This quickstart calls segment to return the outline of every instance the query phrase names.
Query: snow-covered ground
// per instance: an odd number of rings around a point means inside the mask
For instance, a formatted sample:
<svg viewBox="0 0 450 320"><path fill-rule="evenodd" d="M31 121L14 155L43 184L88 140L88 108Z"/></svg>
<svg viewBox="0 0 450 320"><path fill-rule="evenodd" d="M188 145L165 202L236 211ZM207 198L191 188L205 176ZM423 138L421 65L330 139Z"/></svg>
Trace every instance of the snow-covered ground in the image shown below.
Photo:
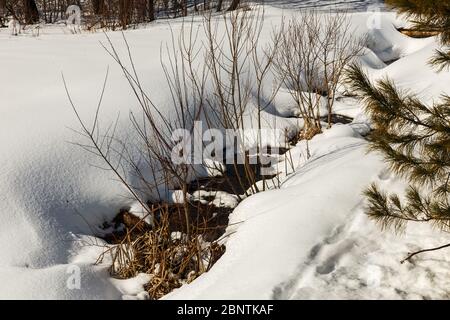
<svg viewBox="0 0 450 320"><path fill-rule="evenodd" d="M120 208L130 205L121 186L108 173L93 166L101 164L70 142L80 142L80 136L70 129L78 127L66 97L61 76L63 72L74 100L83 118L92 119L107 67L111 68L103 103L101 118L104 123L114 120L120 110L119 137L133 139L133 131L129 129L128 111L137 108L136 102L120 70L98 43L106 38L100 33L75 35L67 34L58 28L42 29L39 38L26 35L11 37L6 30L0 30L0 184L0 298L111 299L141 297L146 276L120 281L108 278L107 265L93 266L101 250L101 240L91 237L97 225L114 216ZM292 151L296 171L285 178L281 189L257 194L241 203L232 215L226 253L210 272L165 297L187 299L208 298L303 299L326 298L378 299L383 298L449 298L450 258L442 252L426 254L403 266L399 262L408 251L450 242L450 236L430 229L428 225L410 225L405 235L397 236L387 231L383 232L364 215L362 189L374 181L391 190L401 190L404 183L389 173L382 158L375 154L367 154L367 142L361 137L368 125L360 104L343 98L337 105L338 110L356 118L351 125L338 125L313 139L309 146L312 158L306 160L305 143L299 143ZM373 80L389 75L402 87L413 91L430 101L449 89L450 74L437 74L426 64L437 45L436 39L410 39L396 31L395 25L404 24L392 12L373 17L373 13L355 13L350 17L359 34L369 33L368 47L361 59ZM172 110L159 60L160 44L170 38L170 29L166 22L158 22L143 29L126 32L143 85L165 113ZM278 24L285 9L266 8L266 26ZM126 53L121 33L109 33L119 52ZM80 288L71 284L78 271L81 276ZM179 30L180 23L172 20L172 29ZM383 61L398 60L388 66ZM269 31L262 38L269 39Z"/></svg>

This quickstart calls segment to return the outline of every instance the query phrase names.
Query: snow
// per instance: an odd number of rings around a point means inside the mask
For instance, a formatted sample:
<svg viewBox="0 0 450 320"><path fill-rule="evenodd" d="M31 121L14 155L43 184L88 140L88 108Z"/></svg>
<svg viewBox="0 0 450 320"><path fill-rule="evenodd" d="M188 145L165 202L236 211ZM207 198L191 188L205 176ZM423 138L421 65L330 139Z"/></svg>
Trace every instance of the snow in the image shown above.
<svg viewBox="0 0 450 320"><path fill-rule="evenodd" d="M218 207L236 208L238 204L238 196L230 194L226 192L220 191L213 191L197 190L192 194L194 201L199 201L204 204L209 204ZM213 201L208 202L204 199L209 197L213 197Z"/></svg>
<svg viewBox="0 0 450 320"><path fill-rule="evenodd" d="M81 266L82 281L80 290L67 290L65 283L68 276L65 270L76 250L77 244L73 235L92 234L92 230L105 221L112 219L119 209L131 205L131 201L125 198L126 193L109 173L92 166L102 164L70 142L80 142L80 135L70 129L79 129L69 105L61 78L63 71L75 101L84 119L92 119L92 109L96 105L107 66L111 65L110 75L104 99L105 110L101 115L107 125L122 110L120 121L122 128L129 126L128 110L137 105L120 71L107 56L98 41L106 41L103 34L64 35L42 35L38 38L22 36L11 37L1 31L0 68L8 73L0 78L1 113L0 144L3 150L0 158L1 208L0 242L2 246L0 253L0 295L4 297L63 298L118 298L122 295L107 279L105 268L91 267L92 261ZM169 31L167 26L156 25L152 30L134 32L131 41L136 51L136 61L143 66L141 72L148 75L157 74L154 78L142 77L146 86L156 86L160 81L157 77L162 75L159 63L146 63L151 52L159 52L160 43ZM120 42L120 33L111 34L113 41ZM43 273L40 281L29 281L39 273ZM151 31L154 41L148 40ZM131 133L119 132L122 137ZM17 270L16 280L11 276ZM165 32L153 32L160 28Z"/></svg>
<svg viewBox="0 0 450 320"><path fill-rule="evenodd" d="M73 131L78 125L68 103L61 77L63 71L71 94L84 119L92 119L107 67L110 69L101 116L103 126L115 120L120 111L118 136L131 141L136 138L129 125L128 111L137 109L137 103L120 70L98 43L106 38L100 33L73 35L58 27L45 27L37 38L25 33L15 37L0 28L0 68L4 73L0 78L0 202L2 206L0 213L0 298L47 299L146 299L143 285L149 280L145 274L125 281L109 278L107 258L101 265L93 265L106 244L93 236L101 224L126 206L142 217L142 209L131 201L122 187L109 173L97 168L101 163L72 142L80 142L80 135ZM362 190L374 181L391 190L401 190L405 183L388 173L380 155L367 153L367 143L363 137L370 125L358 102L341 96L336 103L336 111L355 118L351 125L338 125L316 137L308 144L301 142L291 150L295 173L280 157L276 170L281 172L282 188L253 195L240 204L232 214L226 242L227 251L209 273L168 295L167 299L243 299L386 298L403 299L426 298L448 298L450 260L441 252L426 254L411 263L399 264L406 253L417 249L450 242L450 236L433 231L426 225L411 225L402 237L383 231L364 215ZM408 88L429 101L448 89L449 73L436 74L426 63L438 45L436 39L410 39L394 29L406 23L392 13L379 13L380 29L368 30L368 21L374 13L356 13L350 18L360 35L369 32L367 47L361 61L373 80L389 76L402 88ZM148 88L162 112L171 113L168 89L162 88L163 76L159 58L160 45L171 38L168 24L160 21L145 28L126 32L144 88ZM266 119L294 132L300 123L290 117L296 113L285 89L274 102L274 110L267 110ZM267 7L266 18L267 26L278 23L284 11ZM120 34L112 32L108 34L121 54L127 53ZM227 206L235 206L236 198L220 193L219 198ZM73 280L79 271L80 287L69 285ZM181 22L173 21L171 29L179 30ZM281 137L274 137L268 144L281 143ZM172 201L179 201L176 190L171 193ZM266 27L263 38L268 40L270 27ZM217 175L212 169L209 175Z"/></svg>

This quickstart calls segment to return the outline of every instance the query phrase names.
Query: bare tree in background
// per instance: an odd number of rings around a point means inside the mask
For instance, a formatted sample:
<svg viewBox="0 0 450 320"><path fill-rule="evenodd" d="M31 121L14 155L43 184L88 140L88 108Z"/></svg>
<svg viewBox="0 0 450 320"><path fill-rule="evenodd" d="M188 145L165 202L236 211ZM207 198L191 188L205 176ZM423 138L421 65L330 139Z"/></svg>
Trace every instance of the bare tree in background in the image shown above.
<svg viewBox="0 0 450 320"><path fill-rule="evenodd" d="M155 12L155 5L154 0L147 0L147 7L148 17L149 21L154 21L156 19Z"/></svg>
<svg viewBox="0 0 450 320"><path fill-rule="evenodd" d="M188 12L187 7L187 0L181 0L182 16L187 16Z"/></svg>
<svg viewBox="0 0 450 320"><path fill-rule="evenodd" d="M35 0L2 0L0 3L0 13L5 19L7 16L11 16L20 21L21 24L33 24L39 22L39 13L37 5Z"/></svg>
<svg viewBox="0 0 450 320"><path fill-rule="evenodd" d="M237 10L242 1L240 0L231 0L231 2L229 6L228 7L227 11L232 11ZM218 0L216 4L216 11L219 12L223 10L224 5L224 1L222 0Z"/></svg>
<svg viewBox="0 0 450 320"><path fill-rule="evenodd" d="M24 11L24 15L25 23L28 24L33 24L39 22L39 14L37 6L35 0L22 0Z"/></svg>
<svg viewBox="0 0 450 320"><path fill-rule="evenodd" d="M218 12L222 11L223 4L223 0L218 0L217 3L216 7L216 11Z"/></svg>
<svg viewBox="0 0 450 320"><path fill-rule="evenodd" d="M6 14L6 0L0 0L0 27L4 26L5 25L5 21L4 21Z"/></svg>
<svg viewBox="0 0 450 320"><path fill-rule="evenodd" d="M219 1L202 0L94 0L1 0L0 3L0 18L5 22L8 16L13 16L23 24L28 24L37 23L40 18L47 23L55 23L66 19L65 13L68 6L74 4L80 6L82 13L82 19L86 29L91 30L97 28L111 29L112 30L134 27L138 24L154 21L159 16L170 18L183 17L201 12L205 12L210 10L223 11L232 11L238 9L243 2L239 0Z"/></svg>
<svg viewBox="0 0 450 320"><path fill-rule="evenodd" d="M233 11L237 9L238 8L241 1L242 0L232 0L232 1L228 9L228 11Z"/></svg>
<svg viewBox="0 0 450 320"><path fill-rule="evenodd" d="M105 7L105 0L92 0L92 5L93 13L97 15L101 14L104 11Z"/></svg>

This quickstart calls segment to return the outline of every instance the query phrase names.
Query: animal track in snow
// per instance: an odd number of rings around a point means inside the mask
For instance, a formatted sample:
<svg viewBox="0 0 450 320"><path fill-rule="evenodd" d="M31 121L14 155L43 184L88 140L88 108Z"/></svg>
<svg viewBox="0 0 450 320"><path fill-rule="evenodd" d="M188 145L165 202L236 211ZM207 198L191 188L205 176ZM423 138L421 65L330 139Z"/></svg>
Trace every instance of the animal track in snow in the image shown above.
<svg viewBox="0 0 450 320"><path fill-rule="evenodd" d="M290 299L295 297L299 291L308 290L304 285L309 279L321 275L323 276L332 275L338 268L340 260L345 258L347 252L351 250L355 245L355 241L348 236L352 232L354 225L352 217L359 213L361 202L352 209L347 222L338 226L332 231L330 235L311 248L306 262L299 266L298 271L287 281L281 284L274 289L273 295L273 299Z"/></svg>

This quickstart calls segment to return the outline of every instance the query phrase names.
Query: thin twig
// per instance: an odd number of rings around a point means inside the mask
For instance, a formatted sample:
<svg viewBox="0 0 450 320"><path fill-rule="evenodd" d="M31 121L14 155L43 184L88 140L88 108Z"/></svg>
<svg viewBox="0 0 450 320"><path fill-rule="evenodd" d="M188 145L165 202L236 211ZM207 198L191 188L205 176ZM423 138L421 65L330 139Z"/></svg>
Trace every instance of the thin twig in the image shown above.
<svg viewBox="0 0 450 320"><path fill-rule="evenodd" d="M423 253L436 251L444 249L450 247L450 243L439 247L427 249L420 250L413 253L410 253L406 258L401 261L401 264L406 263L404 262L409 261L415 256Z"/></svg>

